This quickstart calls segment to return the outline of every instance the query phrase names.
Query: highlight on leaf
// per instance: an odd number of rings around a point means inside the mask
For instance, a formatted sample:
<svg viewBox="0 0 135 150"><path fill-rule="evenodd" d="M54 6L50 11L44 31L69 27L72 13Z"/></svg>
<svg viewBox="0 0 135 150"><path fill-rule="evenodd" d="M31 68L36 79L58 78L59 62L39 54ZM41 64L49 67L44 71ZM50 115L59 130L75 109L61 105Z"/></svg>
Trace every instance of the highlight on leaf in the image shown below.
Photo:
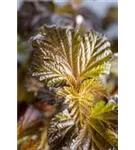
<svg viewBox="0 0 135 150"><path fill-rule="evenodd" d="M73 87L65 87L59 91L58 92L57 94L64 97L65 99L65 103L68 104L68 108L71 113L72 118L73 117L77 124L79 124L81 127L84 126L89 115L90 115L92 106L95 104L98 98L103 98L108 96L108 95L102 83L94 79L87 79L79 86L81 87L77 89Z"/></svg>
<svg viewBox="0 0 135 150"><path fill-rule="evenodd" d="M83 35L80 34L79 31L73 31L72 29L60 28L59 28L55 26L44 26L40 31L39 35L31 39L31 40L33 44L36 48L30 70L31 73L32 71L32 75L38 77L40 81L44 81L48 86L59 86L59 85L67 83L69 85L77 86L79 81L80 82L88 78L95 78L99 76L100 74L104 74L109 73L110 64L107 63L110 59L112 54L110 48L110 44L106 37L101 35L101 34L94 31L92 31Z"/></svg>
<svg viewBox="0 0 135 150"><path fill-rule="evenodd" d="M104 101L99 101L93 108L91 112L90 119L90 124L89 122L90 128L91 137L97 148L98 147L100 149L107 149L113 147L117 148L118 146L117 128L118 120L118 109L117 104L113 103L115 102L110 102L106 104Z"/></svg>
<svg viewBox="0 0 135 150"><path fill-rule="evenodd" d="M18 38L21 39L21 43L19 43L17 68L19 69L18 75L19 79L18 102L19 113L18 111L17 132L17 149L21 150L118 150L118 88L117 61L114 61L115 56L118 56L118 43L117 35L114 37L107 33L109 28L104 28L104 19L96 14L89 8L85 8L83 0L76 0L68 1L60 5L53 1L36 1L30 2L25 0L18 4L18 11L20 15L23 29L22 32L18 32ZM33 36L28 40L28 39L32 34ZM103 33L107 34L107 38L104 34Z"/></svg>
<svg viewBox="0 0 135 150"><path fill-rule="evenodd" d="M118 116L118 109L117 104L109 100L109 96L106 89L100 80L100 75L109 74L110 66L109 60L112 56L112 53L110 49L110 44L107 38L99 33L91 31L82 35L79 31L75 31L71 29L65 28L61 28L54 26L45 26L40 30L40 34L32 39L32 43L35 50L30 70L31 76L37 77L40 81L44 81L45 85L49 87L60 87L56 94L64 99L64 104L66 104L66 108L65 111L61 112L54 116L50 123L50 126L48 130L48 143L51 150L108 150L111 148L116 148L117 150L118 144L117 132Z"/></svg>
<svg viewBox="0 0 135 150"><path fill-rule="evenodd" d="M50 127L48 131L48 139L49 137L48 143L50 144L50 148L54 150L56 150L62 148L64 145L64 138L67 138L68 133L70 135L72 130L74 126L74 122L72 118L70 116L68 110L66 110L62 113L60 113L55 116L52 120L50 124Z"/></svg>
<svg viewBox="0 0 135 150"><path fill-rule="evenodd" d="M71 114L68 113L68 117L72 123L68 122L67 118L63 112L63 114L61 113L57 115L54 119L52 119L51 125L48 132L49 132L49 143L53 150L60 148L59 143L60 145L60 142L56 142L56 140L65 143L69 143L65 146L70 147L70 150L76 150L80 149L83 150L89 150L91 149L98 150L102 149L107 150L114 147L117 149L118 145L117 128L117 120L118 122L117 113L118 113L117 104L110 102L106 104L104 101L100 101L92 107L91 114L85 119L85 123L80 129L75 120L70 117ZM67 133L72 127L72 133L71 131L70 134L70 138L65 138L63 137L68 137ZM55 147L51 146L55 144ZM57 128L59 125L59 130ZM56 131L58 132L59 131L59 135ZM61 124L63 123L64 125Z"/></svg>

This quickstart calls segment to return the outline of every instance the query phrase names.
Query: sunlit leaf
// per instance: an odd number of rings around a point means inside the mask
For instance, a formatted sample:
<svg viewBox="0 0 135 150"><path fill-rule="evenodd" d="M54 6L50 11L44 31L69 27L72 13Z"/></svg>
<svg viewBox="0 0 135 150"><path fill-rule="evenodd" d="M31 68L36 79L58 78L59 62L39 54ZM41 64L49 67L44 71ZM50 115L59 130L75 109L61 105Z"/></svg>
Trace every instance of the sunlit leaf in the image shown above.
<svg viewBox="0 0 135 150"><path fill-rule="evenodd" d="M65 103L67 103L69 105L68 108L71 112L71 116L75 119L76 123L79 123L82 127L85 123L87 117L88 118L91 112L91 109L94 104L98 98L100 98L107 97L108 95L102 83L94 79L87 79L79 86L81 87L77 89L73 87L65 87L56 94L63 96L64 98L65 96Z"/></svg>
<svg viewBox="0 0 135 150"><path fill-rule="evenodd" d="M71 117L71 113L68 113L68 116L65 115L65 113L61 113L54 118L51 123L51 127L49 129L49 143L53 150L57 149L61 147L61 143L56 141L60 141L63 142L63 146L66 142L68 143L71 150L78 150L79 147L82 150L90 150L88 149L98 150L102 149L107 150L114 147L117 149L118 145L117 128L117 120L118 122L117 116L118 118L117 106L114 102L110 102L106 104L104 101L100 101L92 107L91 113L90 115L86 114L85 118L83 118L84 124L79 128L78 124L77 126L75 119ZM72 127L72 132L69 132L69 128L70 130ZM74 133L74 136L71 134Z"/></svg>
<svg viewBox="0 0 135 150"><path fill-rule="evenodd" d="M90 117L89 128L90 126L90 131L92 136L91 138L95 144L100 150L104 145L101 144L105 143L106 145L107 146L103 148L119 147L118 146L118 139L117 135L118 113L118 108L116 103L112 102L107 103L107 104L103 101L101 101L97 103L92 110ZM96 135L97 133L98 137Z"/></svg>
<svg viewBox="0 0 135 150"><path fill-rule="evenodd" d="M86 135L87 129L85 125L80 131L78 135L74 140L73 138L73 141L70 146L70 149L73 150L77 150L82 143L82 142L84 139Z"/></svg>
<svg viewBox="0 0 135 150"><path fill-rule="evenodd" d="M91 31L82 35L79 31L74 31L70 29L55 27L57 26L44 26L41 30L39 35L31 39L33 46L35 50L32 63L30 69L31 75L37 78L42 81L49 87L57 87L61 86L56 94L66 100L64 102L68 108L63 112L58 114L51 120L49 129L48 130L48 142L50 146L51 150L63 150L70 147L71 150L107 150L114 147L117 148L117 120L118 113L117 104L110 101L107 104L108 94L103 84L99 81L99 76L105 74L109 74L110 69L110 65L109 61L112 54L110 48L110 44L106 37L94 31Z"/></svg>
<svg viewBox="0 0 135 150"><path fill-rule="evenodd" d="M41 30L40 35L41 36L37 38L33 38L33 44L36 45L36 48L32 64L30 70L33 76L34 76L38 77L40 81L45 81L45 83L49 86L58 86L62 84L67 83L67 84L77 86L79 82L85 79L90 78L95 78L99 77L100 74L108 74L109 72L110 64L109 66L108 61L111 57L110 44L107 39L107 38L98 33L94 31L92 31L83 35L80 35L79 31L74 31L70 29L62 28L58 28L55 26L47 27L49 26L44 26Z"/></svg>

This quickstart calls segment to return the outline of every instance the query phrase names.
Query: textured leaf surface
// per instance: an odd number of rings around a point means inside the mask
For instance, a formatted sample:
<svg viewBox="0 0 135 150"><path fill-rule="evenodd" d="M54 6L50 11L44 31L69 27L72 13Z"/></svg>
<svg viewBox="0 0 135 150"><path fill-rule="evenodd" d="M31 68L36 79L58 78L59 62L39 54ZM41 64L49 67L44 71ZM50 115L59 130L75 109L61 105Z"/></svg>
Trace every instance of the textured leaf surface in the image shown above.
<svg viewBox="0 0 135 150"><path fill-rule="evenodd" d="M79 31L74 31L70 29L61 28L57 28L56 26L47 27L49 26L44 26L41 30L40 35L36 36L32 41L33 41L33 45L37 48L35 51L34 57L30 70L31 73L32 71L32 75L37 77L42 81L44 80L47 85L50 86L57 86L65 83L66 82L71 85L78 85L78 82L91 77L97 78L100 74L105 74L109 72L109 67L108 61L111 57L110 44L107 39L107 38L96 32L92 31L83 35L79 35Z"/></svg>
<svg viewBox="0 0 135 150"><path fill-rule="evenodd" d="M71 135L71 129L72 129L74 125L74 121L73 120L70 116L67 110L66 110L62 113L60 113L55 116L51 121L49 130L48 131L48 140L49 138L48 142L49 144L51 149L53 150L57 150L63 147L64 145L64 138L68 138L68 136L66 136L70 133Z"/></svg>
<svg viewBox="0 0 135 150"><path fill-rule="evenodd" d="M61 96L65 97L65 103L69 104L68 110L69 109L71 113L70 114L74 119L77 122L75 123L81 125L79 126L84 126L87 120L89 120L90 112L91 114L91 109L95 102L96 102L97 98L101 98L106 97L108 96L106 91L102 83L97 80L93 79L87 79L89 80L85 80L80 86L81 87L77 89L73 87L64 87L60 92L59 90L58 95L63 95Z"/></svg>
<svg viewBox="0 0 135 150"><path fill-rule="evenodd" d="M85 125L80 131L78 135L74 140L73 138L73 141L70 146L70 149L73 150L77 150L82 143L82 141L83 141L86 134L87 129Z"/></svg>
<svg viewBox="0 0 135 150"><path fill-rule="evenodd" d="M70 114L66 112L66 115L65 113L61 113L59 114L52 120L51 125L48 132L49 138L49 145L51 146L52 150L60 149L61 150L66 149L66 147L70 150L107 150L114 147L117 149L118 145L117 128L117 120L118 122L117 115L117 104L110 102L106 104L104 101L100 101L95 105L94 106L91 111L92 111L90 115L85 118L83 118L84 124L84 125L79 128L78 127L75 120L71 118ZM64 145L66 146L64 149Z"/></svg>
<svg viewBox="0 0 135 150"><path fill-rule="evenodd" d="M50 126L48 130L48 141L51 150L68 150L107 150L113 147L117 148L117 114L118 116L117 104L111 102L107 103L99 100L103 100L108 97L107 92L103 85L99 80L99 75L108 74L110 67L109 61L112 54L110 50L110 44L106 37L94 31L90 31L90 32L83 35L78 31L74 31L70 29L60 28L53 26L49 27L45 25L41 30L39 35L33 38L32 41L33 46L36 48L34 54L34 58L31 65L30 72L41 81L44 81L47 86L56 86L64 85L58 92L58 96L64 97L66 105L68 103L68 107L65 112L60 113L54 117L51 121Z"/></svg>
<svg viewBox="0 0 135 150"><path fill-rule="evenodd" d="M112 147L116 147L117 149L118 145L117 129L118 119L118 111L117 104L113 103L115 102L110 102L106 104L104 101L101 101L97 103L92 110L90 117L89 128L91 134L91 138L95 146L100 149L107 149Z"/></svg>

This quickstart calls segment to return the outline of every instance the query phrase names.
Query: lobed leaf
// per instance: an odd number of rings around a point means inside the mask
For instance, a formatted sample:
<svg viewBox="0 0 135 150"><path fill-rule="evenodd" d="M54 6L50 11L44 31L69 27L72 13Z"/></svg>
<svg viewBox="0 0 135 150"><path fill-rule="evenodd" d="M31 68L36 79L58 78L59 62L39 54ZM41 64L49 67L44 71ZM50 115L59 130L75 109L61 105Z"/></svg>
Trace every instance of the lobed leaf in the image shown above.
<svg viewBox="0 0 135 150"><path fill-rule="evenodd" d="M110 59L112 54L110 48L110 44L107 39L107 38L98 33L94 31L92 31L83 35L80 34L79 31L73 31L72 29L60 28L59 28L55 26L44 26L41 30L40 34L36 37L31 40L33 44L36 49L34 53L34 58L31 65L30 71L32 75L38 77L40 81L45 81L45 83L49 86L58 86L62 84L68 83L69 85L78 86L78 83L85 79L90 78L96 78L101 74L105 74L109 73L109 70L110 66L108 63L109 59Z"/></svg>

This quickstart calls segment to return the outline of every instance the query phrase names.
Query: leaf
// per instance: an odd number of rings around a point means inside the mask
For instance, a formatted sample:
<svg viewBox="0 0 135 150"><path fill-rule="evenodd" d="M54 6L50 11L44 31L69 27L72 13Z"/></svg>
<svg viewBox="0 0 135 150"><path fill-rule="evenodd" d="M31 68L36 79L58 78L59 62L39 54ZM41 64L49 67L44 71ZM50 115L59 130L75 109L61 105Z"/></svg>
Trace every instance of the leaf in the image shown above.
<svg viewBox="0 0 135 150"><path fill-rule="evenodd" d="M57 114L57 115L51 120L49 129L48 130L48 142L49 144L51 149L54 150L60 149L60 146L61 148L64 144L64 138L69 137L66 135L70 134L69 135L71 134L71 130L73 129L74 123L73 119L71 118L67 110L66 110L62 113Z"/></svg>
<svg viewBox="0 0 135 150"><path fill-rule="evenodd" d="M43 114L31 105L30 105L26 111L23 117L22 125L24 130L25 130L33 126L34 125L39 123L43 121Z"/></svg>
<svg viewBox="0 0 135 150"><path fill-rule="evenodd" d="M98 100L109 97L104 86L99 80L99 75L105 74L109 73L110 66L109 61L112 54L110 50L110 44L106 37L94 31L90 31L90 32L83 35L78 32L80 31L74 31L70 29L63 28L59 28L55 26L45 26L40 30L40 35L32 39L32 43L35 48L34 57L31 65L30 72L41 81L44 81L46 85L51 87L64 86L58 91L57 95L65 98L65 103L69 105L67 110L57 115L51 120L50 127L48 131L48 142L51 150L65 149L69 146L71 150L86 150L90 149L97 150L107 150L113 147L117 147L117 104L111 103L106 103Z"/></svg>
<svg viewBox="0 0 135 150"><path fill-rule="evenodd" d="M64 112L60 113L57 115L52 119L50 127L48 131L49 143L51 150L59 150L57 149L64 150L77 150L82 147L82 150L88 150L88 149L90 145L90 135L86 136L87 130L87 126L85 126L79 131L78 127L76 126L75 126L74 122L69 113L66 109Z"/></svg>
<svg viewBox="0 0 135 150"><path fill-rule="evenodd" d="M108 95L102 83L97 80L93 79L88 79L84 81L83 82L80 86L81 87L77 89L73 87L65 87L59 91L58 92L57 94L64 97L65 99L65 103L69 105L68 108L69 109L71 113L70 114L73 118L77 125L78 123L79 125L80 126L84 126L86 123L87 118L89 121L89 114L90 116L92 106L94 105L97 100L97 98L103 98L108 96Z"/></svg>
<svg viewBox="0 0 135 150"><path fill-rule="evenodd" d="M32 41L33 45L35 45L36 49L34 53L34 58L31 65L30 71L33 76L38 77L40 81L44 81L48 86L54 86L65 85L65 83L77 87L78 85L81 81L91 77L96 78L101 74L105 74L109 73L109 70L110 66L108 63L109 59L110 59L112 54L110 50L110 44L107 39L107 38L98 33L94 31L92 31L83 35L80 34L79 31L74 31L71 29L61 28L54 26L44 26L41 30L40 34L37 38L33 38Z"/></svg>
<svg viewBox="0 0 135 150"><path fill-rule="evenodd" d="M97 103L93 110L92 110L91 114L92 118L99 119L103 121L109 120L107 121L112 120L116 120L116 121L118 120L118 116L117 112L118 114L117 110L118 112L117 104L113 103L115 102L110 102L106 105L104 101L100 101L102 102Z"/></svg>
<svg viewBox="0 0 135 150"><path fill-rule="evenodd" d="M75 150L81 149L79 150L90 150L88 149L95 150L107 150L110 148L116 148L116 150L118 146L117 127L117 122L115 122L115 127L114 125L113 127L109 120L113 121L117 120L116 115L117 117L117 104L110 102L106 104L104 101L100 101L92 107L91 113L89 116L87 113L85 118L83 118L84 124L84 125L79 127L75 120L71 118L71 116L72 110L70 114L66 109L66 114L64 113L60 113L57 115L55 117L51 122L51 125L48 132L49 138L49 144L51 148L51 150L55 150L59 149L62 150L66 149ZM115 117L112 117L111 113L116 114ZM109 114L107 118L105 114Z"/></svg>
<svg viewBox="0 0 135 150"><path fill-rule="evenodd" d="M91 149L91 138L89 133L86 137L86 134L82 144L82 150L87 150Z"/></svg>
<svg viewBox="0 0 135 150"><path fill-rule="evenodd" d="M79 91L79 93L86 95L89 93L93 94L95 96L96 95L106 97L108 97L108 94L104 86L99 80L92 79L88 79L84 81L81 85Z"/></svg>
<svg viewBox="0 0 135 150"><path fill-rule="evenodd" d="M94 133L91 139L92 139L99 149L102 149L103 147L106 148L106 149L111 147L112 146L117 146L117 141L116 137L115 140L113 140L110 138L110 134L107 133L106 130L107 132L107 128L106 124L104 124L100 121L95 119L91 119L90 122L90 126L91 130L94 130L93 134ZM96 135L97 133L98 137L94 135Z"/></svg>
<svg viewBox="0 0 135 150"><path fill-rule="evenodd" d="M91 133L91 138L92 140L99 149L102 149L103 147L104 146L103 143L105 143L106 147L103 148L107 148L106 149L113 147L118 147L118 143L117 130L118 118L117 104L113 103L115 102L110 102L106 104L102 101L101 101L97 103L93 108L90 116L89 129ZM95 135L98 134L98 137Z"/></svg>
<svg viewBox="0 0 135 150"><path fill-rule="evenodd" d="M73 141L70 146L70 149L73 150L77 150L80 145L81 145L84 138L86 134L86 129L87 129L85 125L80 131L78 135L74 140L73 138Z"/></svg>
<svg viewBox="0 0 135 150"><path fill-rule="evenodd" d="M38 130L40 129L38 128L43 126L43 118L44 120L43 114L39 111L32 105L30 105L27 109L24 115L19 119L18 124L18 139L20 139L24 137L25 136L30 135L34 133L41 132Z"/></svg>

